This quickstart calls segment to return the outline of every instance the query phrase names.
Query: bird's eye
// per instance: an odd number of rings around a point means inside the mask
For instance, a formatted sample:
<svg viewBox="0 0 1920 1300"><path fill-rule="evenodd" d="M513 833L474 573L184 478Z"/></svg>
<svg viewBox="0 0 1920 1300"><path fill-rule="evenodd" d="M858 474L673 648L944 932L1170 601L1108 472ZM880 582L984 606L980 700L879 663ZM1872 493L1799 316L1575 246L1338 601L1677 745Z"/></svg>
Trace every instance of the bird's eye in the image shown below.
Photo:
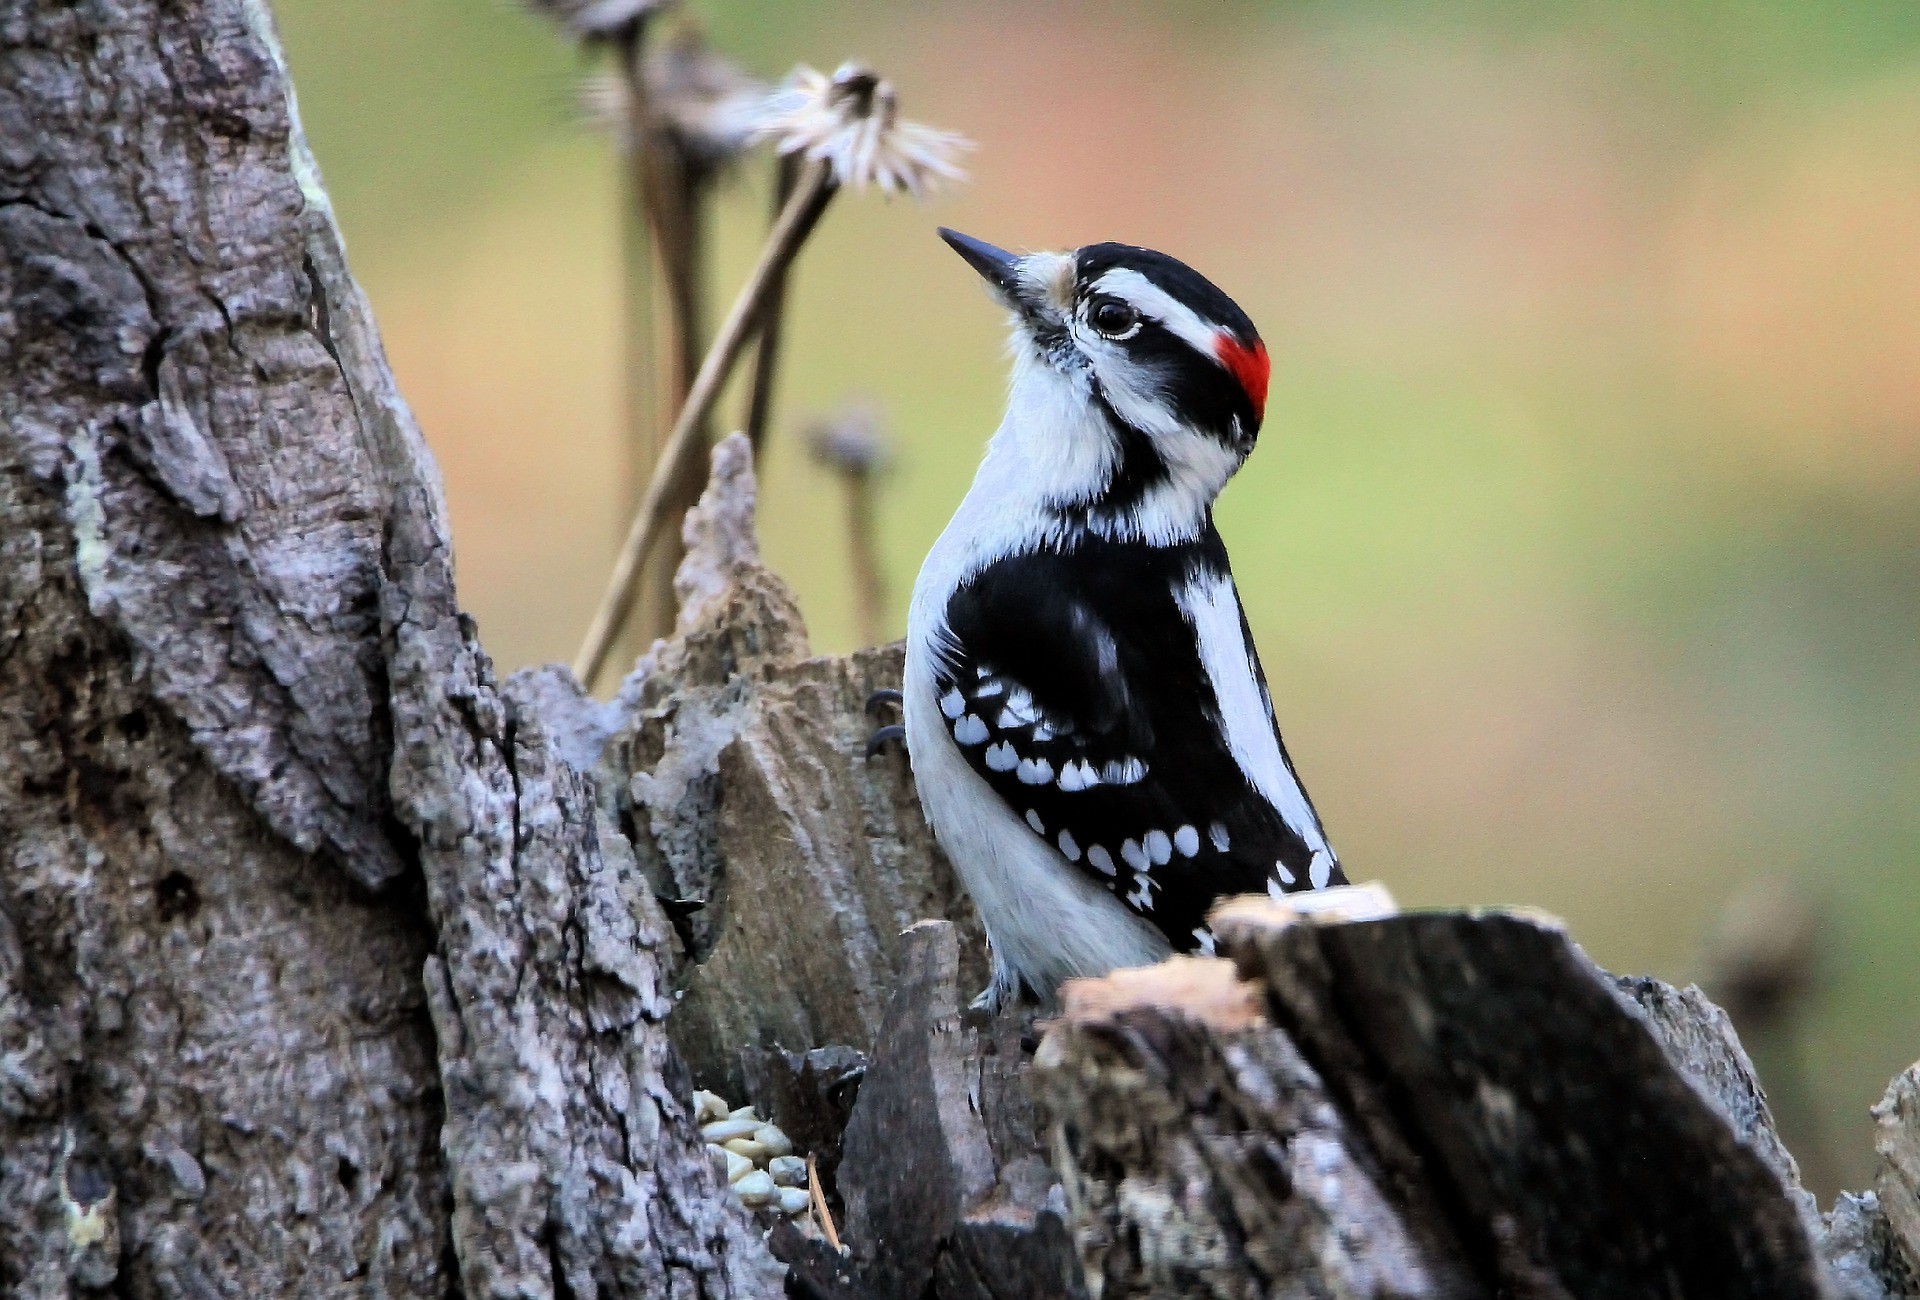
<svg viewBox="0 0 1920 1300"><path fill-rule="evenodd" d="M1089 313L1089 319L1094 328L1102 334L1111 338L1125 335L1139 323L1139 313L1131 306L1115 299L1107 298L1095 303Z"/></svg>

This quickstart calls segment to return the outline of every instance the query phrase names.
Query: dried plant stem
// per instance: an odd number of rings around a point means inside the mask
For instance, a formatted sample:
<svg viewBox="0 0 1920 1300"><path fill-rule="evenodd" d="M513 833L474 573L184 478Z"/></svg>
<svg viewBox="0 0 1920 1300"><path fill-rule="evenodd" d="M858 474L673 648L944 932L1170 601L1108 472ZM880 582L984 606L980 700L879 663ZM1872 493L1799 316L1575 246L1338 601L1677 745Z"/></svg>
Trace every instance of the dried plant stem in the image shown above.
<svg viewBox="0 0 1920 1300"><path fill-rule="evenodd" d="M643 493L666 422L661 415L655 311L655 270L651 213L646 202L648 165L645 156L650 133L644 124L651 119L651 106L642 69L648 23L644 15L623 26L614 39L617 67L626 92L627 180L631 202L623 206L626 337L625 357L627 433L623 454L624 504L631 510Z"/></svg>
<svg viewBox="0 0 1920 1300"><path fill-rule="evenodd" d="M777 371L788 276L784 268L769 289L767 300L761 311L756 357L746 411L745 430L757 461L765 442L770 424L772 392ZM792 192L800 165L800 158L790 154L778 158L773 206L774 220L778 220Z"/></svg>
<svg viewBox="0 0 1920 1300"><path fill-rule="evenodd" d="M705 266L704 209L709 190L707 171L669 126L646 81L644 19L633 24L619 46L629 112L631 191L635 205L644 215L651 248L635 247L631 280L659 290L633 306L636 317L651 311L648 328L651 357L637 357L629 378L635 422L627 457L628 508L632 508L658 465L666 433L677 418L696 375L704 344L703 287ZM662 546L640 580L639 635L647 641L670 630L676 611L670 582L679 559L678 545ZM691 482L675 484L676 496L692 501L705 475L698 473Z"/></svg>
<svg viewBox="0 0 1920 1300"><path fill-rule="evenodd" d="M874 515L874 475L860 471L846 475L849 548L855 599L856 629L862 646L876 645L880 642L885 600L884 580L878 556Z"/></svg>
<svg viewBox="0 0 1920 1300"><path fill-rule="evenodd" d="M815 1156L809 1153L807 1160L809 1195L812 1208L830 1246L836 1251L844 1253L846 1249L842 1244L820 1183Z"/></svg>
<svg viewBox="0 0 1920 1300"><path fill-rule="evenodd" d="M574 664L574 672L585 688L592 689L613 641L624 624L634 604L635 580L649 551L673 515L672 489L690 469L697 473L705 443L697 434L753 332L772 285L791 263L837 189L829 164L812 160L806 164L753 269L708 350L672 430L661 449L655 469L616 561L607 587Z"/></svg>

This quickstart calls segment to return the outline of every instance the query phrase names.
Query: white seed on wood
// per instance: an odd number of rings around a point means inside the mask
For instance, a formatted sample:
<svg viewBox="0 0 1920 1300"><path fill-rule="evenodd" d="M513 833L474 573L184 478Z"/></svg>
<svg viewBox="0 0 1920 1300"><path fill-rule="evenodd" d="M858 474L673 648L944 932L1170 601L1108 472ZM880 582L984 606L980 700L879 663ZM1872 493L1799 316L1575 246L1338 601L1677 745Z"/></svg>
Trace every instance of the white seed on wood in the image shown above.
<svg viewBox="0 0 1920 1300"><path fill-rule="evenodd" d="M732 1139L723 1144L725 1149L752 1161L756 1166L764 1165L772 1154L764 1145L750 1137L741 1137Z"/></svg>
<svg viewBox="0 0 1920 1300"><path fill-rule="evenodd" d="M765 1120L757 1115L755 1108L751 1104L729 1111L727 1118L731 1120L742 1120L751 1119L757 1124L765 1124Z"/></svg>
<svg viewBox="0 0 1920 1300"><path fill-rule="evenodd" d="M708 1142L724 1145L729 1140L751 1136L764 1123L758 1119L736 1119L730 1118L702 1126L701 1131L702 1137Z"/></svg>
<svg viewBox="0 0 1920 1300"><path fill-rule="evenodd" d="M810 1203L810 1196L806 1188L782 1187L776 1193L778 1208L787 1215L796 1216L805 1213Z"/></svg>
<svg viewBox="0 0 1920 1300"><path fill-rule="evenodd" d="M755 1170L752 1161L741 1155L722 1149L726 1159L726 1176L729 1184L735 1184Z"/></svg>
<svg viewBox="0 0 1920 1300"><path fill-rule="evenodd" d="M696 1122L702 1125L725 1119L730 1111L723 1098L712 1092L704 1090L696 1090L693 1095Z"/></svg>
<svg viewBox="0 0 1920 1300"><path fill-rule="evenodd" d="M776 1126L768 1124L755 1131L751 1138L766 1149L770 1157L791 1155L794 1146L790 1138Z"/></svg>
<svg viewBox="0 0 1920 1300"><path fill-rule="evenodd" d="M767 1204L774 1199L778 1190L769 1175L764 1170L753 1170L733 1184L734 1193L743 1204L753 1208Z"/></svg>
<svg viewBox="0 0 1920 1300"><path fill-rule="evenodd" d="M807 1181L806 1161L799 1156L789 1155L782 1155L771 1158L766 1169L776 1185L786 1188L805 1188Z"/></svg>

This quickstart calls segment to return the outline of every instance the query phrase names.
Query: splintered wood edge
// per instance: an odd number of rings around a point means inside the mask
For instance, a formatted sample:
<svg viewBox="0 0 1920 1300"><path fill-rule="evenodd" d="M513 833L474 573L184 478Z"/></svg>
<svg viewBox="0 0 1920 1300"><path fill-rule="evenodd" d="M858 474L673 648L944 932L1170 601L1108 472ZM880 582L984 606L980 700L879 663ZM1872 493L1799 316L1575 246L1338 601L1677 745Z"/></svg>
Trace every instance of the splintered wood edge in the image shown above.
<svg viewBox="0 0 1920 1300"><path fill-rule="evenodd" d="M1232 963L1220 959L1177 955L1153 966L1117 970L1102 978L1069 980L1060 991L1062 1014L1056 1025L1079 1026L1108 1023L1127 1012L1142 1010L1167 1011L1225 1033L1263 1025L1260 992L1254 985L1239 978Z"/></svg>
<svg viewBox="0 0 1920 1300"><path fill-rule="evenodd" d="M1282 895L1241 895L1222 900L1209 912L1208 923L1220 941L1243 942L1262 934L1300 924L1333 925L1383 919L1399 915L1401 909L1385 884L1376 881ZM1522 906L1463 909L1460 914L1475 918L1494 916L1510 917L1542 929L1565 933L1565 921L1540 909Z"/></svg>
<svg viewBox="0 0 1920 1300"><path fill-rule="evenodd" d="M1377 919L1398 914L1399 908L1389 889L1378 881L1282 895L1243 895L1225 899L1213 908L1207 919L1216 934L1277 928L1301 923L1328 924Z"/></svg>
<svg viewBox="0 0 1920 1300"><path fill-rule="evenodd" d="M1909 1267L1920 1272L1920 1062L1892 1079L1881 1101L1871 1109L1877 1128L1875 1145L1879 1160L1877 1191L1897 1245Z"/></svg>

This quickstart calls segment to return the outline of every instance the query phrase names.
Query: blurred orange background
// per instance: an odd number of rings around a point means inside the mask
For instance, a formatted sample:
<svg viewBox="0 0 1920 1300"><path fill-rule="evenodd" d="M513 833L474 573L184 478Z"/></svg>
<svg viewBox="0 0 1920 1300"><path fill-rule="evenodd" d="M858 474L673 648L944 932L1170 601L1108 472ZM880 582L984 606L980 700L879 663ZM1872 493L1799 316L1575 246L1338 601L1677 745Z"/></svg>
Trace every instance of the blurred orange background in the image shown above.
<svg viewBox="0 0 1920 1300"><path fill-rule="evenodd" d="M1556 912L1603 965L1688 980L1727 902L1754 880L1784 878L1822 908L1818 985L1802 1025L1762 1066L1804 1095L1788 1135L1824 1191L1869 1177L1868 1104L1920 1050L1920 716L1920 8L1907 3L1471 3L751 4L692 4L716 45L765 78L861 56L896 80L906 114L971 136L970 185L923 205L854 194L838 200L799 269L761 514L769 560L798 590L819 649L849 649L854 633L839 488L807 458L796 431L852 398L878 405L898 453L880 500L893 636L919 559L964 491L1004 392L999 315L933 233L937 222L1019 248L1119 239L1172 251L1221 283L1260 324L1276 362L1262 445L1218 510L1289 741L1352 875L1385 879L1405 904L1528 903ZM613 141L584 124L578 87L595 61L530 12L467 0L280 0L277 8L309 131L400 380L442 464L454 518L463 596L502 670L572 656L621 532L621 177ZM714 228L714 301L729 300L766 224L768 165L757 156L722 186Z"/></svg>

